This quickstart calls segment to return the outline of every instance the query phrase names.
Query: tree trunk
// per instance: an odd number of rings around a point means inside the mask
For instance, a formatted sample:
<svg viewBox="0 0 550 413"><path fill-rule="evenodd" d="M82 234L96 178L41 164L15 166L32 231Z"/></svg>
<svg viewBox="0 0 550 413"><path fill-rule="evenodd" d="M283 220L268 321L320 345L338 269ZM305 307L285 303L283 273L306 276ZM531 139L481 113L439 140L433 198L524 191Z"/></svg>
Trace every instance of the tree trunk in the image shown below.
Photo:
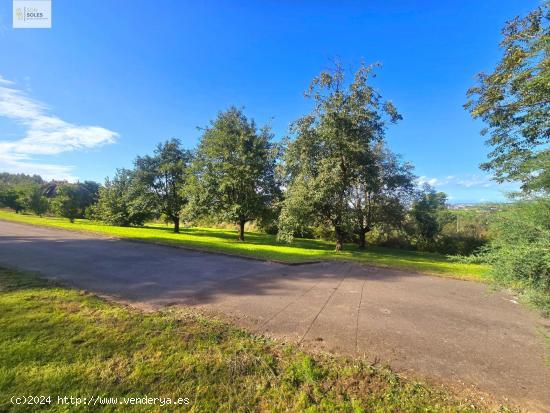
<svg viewBox="0 0 550 413"><path fill-rule="evenodd" d="M366 234L365 230L361 229L359 233L359 246L358 244L359 249L365 249L366 245Z"/></svg>
<svg viewBox="0 0 550 413"><path fill-rule="evenodd" d="M343 242L344 236L343 231L342 231L338 228L336 228L336 242L335 251L339 252L342 251L343 247Z"/></svg>
<svg viewBox="0 0 550 413"><path fill-rule="evenodd" d="M239 222L239 235L238 240L240 241L244 241L244 229L245 223L246 221L241 219Z"/></svg>
<svg viewBox="0 0 550 413"><path fill-rule="evenodd" d="M179 233L180 231L180 220L178 215L177 217L173 217L174 227L174 233Z"/></svg>

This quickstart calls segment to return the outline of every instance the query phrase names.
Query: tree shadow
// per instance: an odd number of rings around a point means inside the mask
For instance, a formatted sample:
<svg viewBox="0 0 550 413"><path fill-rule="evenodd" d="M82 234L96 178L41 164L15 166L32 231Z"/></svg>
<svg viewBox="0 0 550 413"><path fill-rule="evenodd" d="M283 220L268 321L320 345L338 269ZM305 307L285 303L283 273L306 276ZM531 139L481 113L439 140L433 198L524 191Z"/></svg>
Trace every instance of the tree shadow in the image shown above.
<svg viewBox="0 0 550 413"><path fill-rule="evenodd" d="M375 269L347 262L324 262L298 266L288 265L210 253L191 251L150 244L111 239L87 238L80 234L63 233L61 239L42 236L0 236L0 264L42 274L49 279L59 281L84 289L134 302L144 302L162 305L177 303L192 305L208 304L217 300L221 296L277 295L282 291L293 291L292 282L303 286L323 280L338 279L342 277L362 279L366 277L374 281L395 281L401 277L418 276L400 271L385 269Z"/></svg>

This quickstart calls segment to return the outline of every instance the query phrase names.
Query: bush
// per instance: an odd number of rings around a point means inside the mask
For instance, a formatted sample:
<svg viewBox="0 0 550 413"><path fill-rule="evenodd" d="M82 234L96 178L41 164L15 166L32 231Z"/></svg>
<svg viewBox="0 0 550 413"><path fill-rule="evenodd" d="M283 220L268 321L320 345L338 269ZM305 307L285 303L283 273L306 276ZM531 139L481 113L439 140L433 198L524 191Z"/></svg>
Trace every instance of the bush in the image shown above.
<svg viewBox="0 0 550 413"><path fill-rule="evenodd" d="M487 258L493 267L492 272L495 279L504 284L531 288L545 295L550 295L550 199L538 199L534 200L517 202L508 209L500 213L492 224L491 231L492 240L488 248Z"/></svg>
<svg viewBox="0 0 550 413"><path fill-rule="evenodd" d="M122 226L127 226L134 225L139 226L143 225L146 220L151 219L154 215L152 207L143 196L141 188L137 185L132 171L125 169L118 169L113 180L107 179L104 186L99 189L99 197L98 201L89 212L91 218L111 225Z"/></svg>
<svg viewBox="0 0 550 413"><path fill-rule="evenodd" d="M460 255L469 255L477 251L486 243L485 239L469 235L459 234L454 234L452 235L447 235L439 237L435 242L435 251L445 254Z"/></svg>
<svg viewBox="0 0 550 413"><path fill-rule="evenodd" d="M376 227L367 234L367 240L368 244L397 249L414 250L411 240L411 236L405 231L400 229L383 229Z"/></svg>

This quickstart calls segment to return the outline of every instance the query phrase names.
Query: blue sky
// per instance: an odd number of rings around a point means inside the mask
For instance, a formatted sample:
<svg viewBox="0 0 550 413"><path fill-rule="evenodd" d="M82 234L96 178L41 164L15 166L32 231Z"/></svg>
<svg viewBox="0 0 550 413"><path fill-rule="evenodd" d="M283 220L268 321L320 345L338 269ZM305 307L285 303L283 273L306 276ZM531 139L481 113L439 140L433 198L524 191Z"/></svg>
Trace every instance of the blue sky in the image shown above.
<svg viewBox="0 0 550 413"><path fill-rule="evenodd" d="M312 77L330 66L334 58L353 69L363 60L382 63L375 84L385 98L392 100L405 119L387 130L389 146L415 165L417 176L449 194L452 202L479 202L505 199L503 193L514 185L496 185L478 166L489 152L479 134L482 124L473 120L462 107L477 72L491 70L499 58L500 30L506 20L535 8L539 1L468 0L456 1L256 1L144 1L52 0L52 29L12 29L12 1L0 0L0 100L0 170L41 174L50 177L103 181L106 176L112 176L117 167L130 167L136 155L150 153L158 142L176 136L190 149L198 142L199 128L230 105L244 106L246 113L261 124L271 122L277 138L284 137L291 121L308 112L312 104L302 96Z"/></svg>

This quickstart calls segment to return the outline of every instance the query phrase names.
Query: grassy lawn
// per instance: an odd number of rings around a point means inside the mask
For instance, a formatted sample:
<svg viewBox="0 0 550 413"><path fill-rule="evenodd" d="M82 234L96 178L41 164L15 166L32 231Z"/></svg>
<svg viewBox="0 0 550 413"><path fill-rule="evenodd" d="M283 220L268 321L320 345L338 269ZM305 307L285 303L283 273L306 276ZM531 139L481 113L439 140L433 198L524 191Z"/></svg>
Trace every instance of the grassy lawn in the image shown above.
<svg viewBox="0 0 550 413"><path fill-rule="evenodd" d="M235 231L207 228L183 228L180 234L173 234L171 227L160 225L153 225L142 228L136 227L120 227L104 225L86 220L78 220L71 224L67 219L42 217L14 213L0 210L0 219L59 228L93 232L136 240L166 244L263 259L294 263L319 260L349 260L367 264L397 267L459 278L481 280L488 269L486 265L452 262L443 255L370 246L364 251L358 250L355 245L349 244L345 246L345 251L338 253L334 251L334 244L320 240L304 239L297 239L291 244L278 243L274 236L257 233L246 233L246 242L237 241Z"/></svg>
<svg viewBox="0 0 550 413"><path fill-rule="evenodd" d="M74 411L76 407L56 405L58 396L118 398L118 403L124 403L123 397L189 398L189 404L177 407L143 406L122 406L124 411L248 412L252 411L363 412L464 412L483 411L487 408L474 396L464 398L453 395L445 388L404 379L384 367L370 365L363 362L320 355L312 356L295 348L251 335L220 322L184 309L175 309L152 313L146 313L103 301L95 296L39 279L32 274L0 268L0 411ZM53 404L44 406L14 406L10 404L10 396L51 395ZM81 405L78 411L98 411L97 407ZM120 411L112 406L106 406L105 411Z"/></svg>

